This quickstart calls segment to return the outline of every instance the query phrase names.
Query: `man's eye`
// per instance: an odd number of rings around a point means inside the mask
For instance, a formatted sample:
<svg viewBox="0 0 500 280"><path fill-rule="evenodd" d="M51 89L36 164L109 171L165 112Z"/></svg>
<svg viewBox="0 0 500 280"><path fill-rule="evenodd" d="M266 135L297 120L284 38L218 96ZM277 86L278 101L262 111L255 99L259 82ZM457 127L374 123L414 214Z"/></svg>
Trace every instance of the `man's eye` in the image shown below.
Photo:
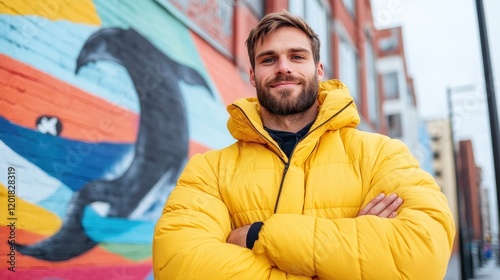
<svg viewBox="0 0 500 280"><path fill-rule="evenodd" d="M262 59L262 63L270 63L274 61L274 59L272 58L267 58L263 60Z"/></svg>
<svg viewBox="0 0 500 280"><path fill-rule="evenodd" d="M297 55L292 57L294 60L300 60L305 58L302 56Z"/></svg>

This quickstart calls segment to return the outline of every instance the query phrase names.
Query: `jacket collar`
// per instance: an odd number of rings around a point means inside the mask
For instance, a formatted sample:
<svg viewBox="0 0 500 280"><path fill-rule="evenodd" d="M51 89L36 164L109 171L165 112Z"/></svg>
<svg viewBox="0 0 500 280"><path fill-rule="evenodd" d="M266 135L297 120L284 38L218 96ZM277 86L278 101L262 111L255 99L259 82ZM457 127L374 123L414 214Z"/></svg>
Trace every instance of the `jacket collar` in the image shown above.
<svg viewBox="0 0 500 280"><path fill-rule="evenodd" d="M320 137L326 130L337 130L344 127L355 127L359 124L360 119L355 105L347 87L343 83L338 80L328 80L320 83L319 88L318 100L320 105L318 115L310 131ZM227 107L230 117L227 124L228 130L235 139L249 142L268 143L274 141L264 129L260 115L260 105L256 97L238 99Z"/></svg>

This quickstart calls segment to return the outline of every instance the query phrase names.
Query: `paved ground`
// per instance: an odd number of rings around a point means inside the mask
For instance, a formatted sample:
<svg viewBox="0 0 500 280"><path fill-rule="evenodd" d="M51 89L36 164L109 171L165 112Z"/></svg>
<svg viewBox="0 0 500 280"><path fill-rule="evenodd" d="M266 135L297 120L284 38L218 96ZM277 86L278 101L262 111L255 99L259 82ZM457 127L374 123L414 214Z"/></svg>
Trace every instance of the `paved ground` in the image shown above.
<svg viewBox="0 0 500 280"><path fill-rule="evenodd" d="M490 260L486 265L481 268L478 268L474 279L491 280L500 280L500 267L496 264L495 260Z"/></svg>
<svg viewBox="0 0 500 280"><path fill-rule="evenodd" d="M475 274L475 278L471 278L474 280L500 280L500 266L497 265L495 260L493 259L486 263L483 267L476 269ZM445 280L461 280L460 264L460 260L458 255L453 255L449 262L448 271Z"/></svg>

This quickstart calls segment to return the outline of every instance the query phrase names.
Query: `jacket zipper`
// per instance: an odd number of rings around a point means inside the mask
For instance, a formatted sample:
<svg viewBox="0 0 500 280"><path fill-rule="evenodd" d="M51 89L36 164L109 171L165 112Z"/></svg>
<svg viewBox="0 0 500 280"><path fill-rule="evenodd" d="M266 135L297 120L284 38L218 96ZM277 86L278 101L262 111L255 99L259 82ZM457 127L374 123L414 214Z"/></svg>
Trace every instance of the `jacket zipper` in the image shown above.
<svg viewBox="0 0 500 280"><path fill-rule="evenodd" d="M276 213L279 202L280 197L282 189L284 182L285 177L290 164L290 160L287 160L289 161L285 163L285 165L282 177L280 184L279 190L278 191L277 198L275 203L274 212L273 211L274 215ZM293 154L293 151L292 152Z"/></svg>
<svg viewBox="0 0 500 280"><path fill-rule="evenodd" d="M315 130L331 120L332 119L338 115L351 105L354 101L351 100L349 103L336 113L332 116L319 125L314 129L310 131L303 137L297 141L290 155L290 157L286 163L283 158L280 156L279 157L284 163L285 164L283 173L275 204L274 211L273 213L275 214L277 210L285 178L291 161L291 158L296 147L300 141L306 137ZM260 133L255 127L256 126L251 125L251 126L259 135L268 140L269 140L266 136ZM243 114L244 114L248 121L252 124L249 118L245 112L238 106L234 104L233 105L237 107L238 107ZM276 147L276 145L270 141L269 142L274 146ZM277 147L280 151L281 147Z"/></svg>

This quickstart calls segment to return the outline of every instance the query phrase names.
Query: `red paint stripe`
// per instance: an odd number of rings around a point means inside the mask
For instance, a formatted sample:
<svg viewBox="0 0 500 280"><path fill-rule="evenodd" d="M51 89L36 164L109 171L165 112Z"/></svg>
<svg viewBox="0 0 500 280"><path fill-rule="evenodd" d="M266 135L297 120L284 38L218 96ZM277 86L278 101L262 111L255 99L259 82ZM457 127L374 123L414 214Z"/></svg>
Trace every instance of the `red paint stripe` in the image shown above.
<svg viewBox="0 0 500 280"><path fill-rule="evenodd" d="M0 106L1 110L0 115L15 123L28 128L36 129L36 119L42 115L48 115L57 116L63 123L62 137L89 142L115 142L132 143L136 141L139 123L139 116L135 113L115 105L103 99L88 93L74 86L61 81L28 65L13 59L8 56L0 54Z"/></svg>
<svg viewBox="0 0 500 280"><path fill-rule="evenodd" d="M231 104L236 99L245 97L256 96L255 90L250 83L245 81L239 73L240 73L239 69L235 67L234 63L226 58L219 52L194 33L191 33L193 40L204 63L210 76L214 82L226 105Z"/></svg>
<svg viewBox="0 0 500 280"><path fill-rule="evenodd" d="M91 265L75 267L60 267L56 268L50 267L34 267L30 268L16 267L16 272L11 272L4 268L0 271L0 279L28 279L32 280L45 279L116 279L139 280L144 280L150 273L152 269L152 266L150 261L132 265L121 265L119 264L111 266L93 266Z"/></svg>
<svg viewBox="0 0 500 280"><path fill-rule="evenodd" d="M210 150L210 148L203 145L192 140L191 140L189 144L189 158L198 153L203 153L209 150Z"/></svg>
<svg viewBox="0 0 500 280"><path fill-rule="evenodd" d="M129 266L137 263L122 256L108 251L98 246L79 256L66 261L54 262L36 259L30 256L24 255L16 251L16 257L17 267L21 270L29 270L37 267L54 269L57 268L65 269L66 268L86 266L100 267L101 266L109 266L107 267L118 265ZM19 244L33 244L46 238L47 237L26 230L16 229L15 242ZM0 243L0 267L3 268L7 263L9 256L6 255L10 250L9 245L6 241ZM0 229L0 236L9 236L10 229L3 225ZM99 278L103 279L107 278Z"/></svg>

